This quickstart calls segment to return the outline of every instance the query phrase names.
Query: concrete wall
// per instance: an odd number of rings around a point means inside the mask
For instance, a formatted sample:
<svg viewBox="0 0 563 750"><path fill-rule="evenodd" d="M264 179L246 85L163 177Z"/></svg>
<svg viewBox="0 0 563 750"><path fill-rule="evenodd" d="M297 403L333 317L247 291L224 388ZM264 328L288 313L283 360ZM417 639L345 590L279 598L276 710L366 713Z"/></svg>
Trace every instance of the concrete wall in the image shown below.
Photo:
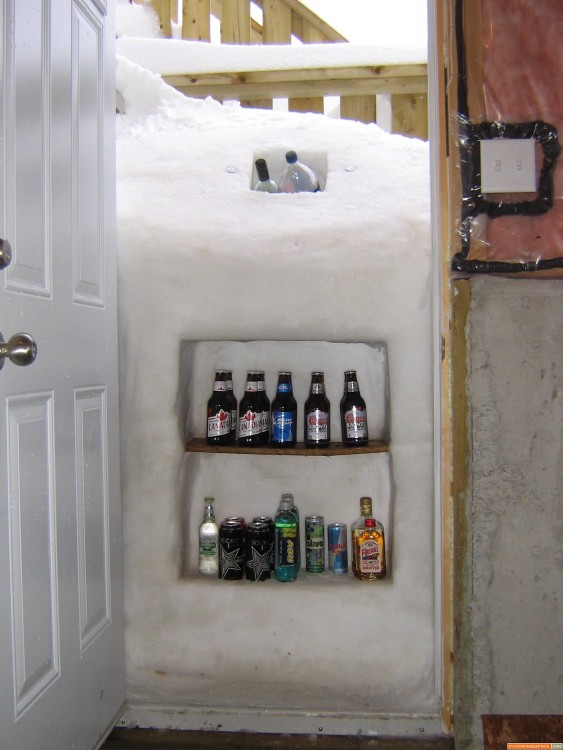
<svg viewBox="0 0 563 750"><path fill-rule="evenodd" d="M456 728L458 748L481 747L481 714L532 714L561 713L563 702L563 482L563 285L561 281L478 278L471 281L472 301L468 324L468 389L472 454L470 486L464 511L468 534L458 632L462 634L458 650Z"/></svg>

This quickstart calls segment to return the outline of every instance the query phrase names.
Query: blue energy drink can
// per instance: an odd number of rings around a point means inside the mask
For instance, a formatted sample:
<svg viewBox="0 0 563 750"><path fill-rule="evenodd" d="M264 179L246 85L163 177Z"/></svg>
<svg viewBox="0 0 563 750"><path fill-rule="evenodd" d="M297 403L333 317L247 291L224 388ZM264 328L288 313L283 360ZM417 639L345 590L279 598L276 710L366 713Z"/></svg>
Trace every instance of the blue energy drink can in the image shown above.
<svg viewBox="0 0 563 750"><path fill-rule="evenodd" d="M327 536L329 555L329 568L336 574L348 574L348 568L347 533L347 526L343 523L333 523L328 525L327 532Z"/></svg>

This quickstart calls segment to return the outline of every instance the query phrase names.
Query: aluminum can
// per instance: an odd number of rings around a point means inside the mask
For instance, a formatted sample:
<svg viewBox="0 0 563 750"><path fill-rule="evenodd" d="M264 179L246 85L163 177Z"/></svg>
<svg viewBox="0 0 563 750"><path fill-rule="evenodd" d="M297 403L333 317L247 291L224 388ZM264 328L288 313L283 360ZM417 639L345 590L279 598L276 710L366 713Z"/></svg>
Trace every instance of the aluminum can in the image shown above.
<svg viewBox="0 0 563 750"><path fill-rule="evenodd" d="M333 523L328 525L328 530L329 568L336 574L348 574L347 530L347 526L343 523Z"/></svg>
<svg viewBox="0 0 563 750"><path fill-rule="evenodd" d="M272 517L268 516L259 516L252 518L253 522L266 523L269 529L270 535L270 568L272 572L274 570L274 566L275 560L274 561L275 553L274 541L275 535L275 525Z"/></svg>
<svg viewBox="0 0 563 750"><path fill-rule="evenodd" d="M246 536L246 556L245 569L246 579L252 581L261 581L269 579L271 575L270 555L271 551L271 540L270 529L266 523L252 521L247 527Z"/></svg>
<svg viewBox="0 0 563 750"><path fill-rule="evenodd" d="M324 572L325 568L325 550L324 527L324 516L314 515L305 517L305 537L306 559L306 572L319 573Z"/></svg>
<svg viewBox="0 0 563 750"><path fill-rule="evenodd" d="M240 522L232 520L226 520L221 523L219 531L219 560L218 577L227 580L239 580L243 578L245 558L244 535L243 528Z"/></svg>

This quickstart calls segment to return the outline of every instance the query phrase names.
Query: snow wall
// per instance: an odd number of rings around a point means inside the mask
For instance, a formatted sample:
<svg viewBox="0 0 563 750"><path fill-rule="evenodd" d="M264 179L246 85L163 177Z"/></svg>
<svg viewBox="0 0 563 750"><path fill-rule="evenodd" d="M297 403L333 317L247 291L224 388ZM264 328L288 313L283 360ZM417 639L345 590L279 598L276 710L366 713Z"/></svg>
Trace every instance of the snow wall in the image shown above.
<svg viewBox="0 0 563 750"><path fill-rule="evenodd" d="M381 718L387 732L440 728L440 662L436 599L433 427L432 296L428 143L383 133L377 126L307 115L224 107L214 102L185 99L148 72L122 58L118 61L118 189L122 436L127 671L130 712L163 708L167 726L227 726L223 716L231 712L231 728L258 728L258 716L268 716L267 731L288 729L274 718L292 715L291 730L318 731L332 717L332 733L377 732ZM292 492L303 517L314 512L350 524L359 514L359 497L372 495L375 513L386 523L391 566L387 580L372 584L333 576L301 576L294 584L233 582L202 578L195 571L195 550L204 494L216 497L217 516L274 514L282 492ZM185 437L204 436L205 410L216 366L233 366L235 395L241 400L246 369L265 369L269 397L273 399L278 369L292 368L300 419L312 369L324 369L333 412L337 415L345 369L356 369L371 415L390 436L390 453L326 458L184 454ZM326 167L325 190L318 194L268 195L250 190L254 158L279 159L289 149Z"/></svg>

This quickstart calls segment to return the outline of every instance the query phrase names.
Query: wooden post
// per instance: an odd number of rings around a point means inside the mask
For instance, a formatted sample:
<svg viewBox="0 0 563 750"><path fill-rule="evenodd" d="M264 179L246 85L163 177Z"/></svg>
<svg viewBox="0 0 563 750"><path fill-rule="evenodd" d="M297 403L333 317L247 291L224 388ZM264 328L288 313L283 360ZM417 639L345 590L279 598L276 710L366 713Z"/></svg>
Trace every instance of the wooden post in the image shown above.
<svg viewBox="0 0 563 750"><path fill-rule="evenodd" d="M210 0L183 0L182 38L197 41L210 41Z"/></svg>
<svg viewBox="0 0 563 750"><path fill-rule="evenodd" d="M340 96L340 119L356 120L365 123L372 123L376 122L376 95L367 96L348 96Z"/></svg>
<svg viewBox="0 0 563 750"><path fill-rule="evenodd" d="M288 99L288 111L305 112L324 113L324 97L308 97L306 98L292 98ZM327 41L326 37L318 30L305 20L301 20L300 25L301 38L304 43L322 43ZM295 14L294 12L292 15L295 22Z"/></svg>
<svg viewBox="0 0 563 750"><path fill-rule="evenodd" d="M250 0L222 0L221 23L221 42L229 44L246 44L250 44L251 17L250 12Z"/></svg>
<svg viewBox="0 0 563 750"><path fill-rule="evenodd" d="M428 102L426 94L396 94L391 96L392 104L392 132L399 133L428 140Z"/></svg>
<svg viewBox="0 0 563 750"><path fill-rule="evenodd" d="M171 22L172 0L152 0L153 7L159 18L160 28L164 37L167 38L171 38Z"/></svg>
<svg viewBox="0 0 563 750"><path fill-rule="evenodd" d="M280 0L263 0L263 42L266 44L291 44L291 9Z"/></svg>

